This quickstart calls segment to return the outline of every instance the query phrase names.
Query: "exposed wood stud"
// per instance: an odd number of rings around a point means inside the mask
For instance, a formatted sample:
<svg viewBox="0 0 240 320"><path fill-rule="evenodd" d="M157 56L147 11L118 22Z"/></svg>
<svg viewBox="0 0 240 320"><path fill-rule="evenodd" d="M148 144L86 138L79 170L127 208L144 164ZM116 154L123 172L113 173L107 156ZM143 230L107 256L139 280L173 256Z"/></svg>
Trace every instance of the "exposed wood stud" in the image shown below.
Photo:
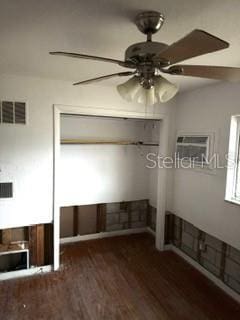
<svg viewBox="0 0 240 320"><path fill-rule="evenodd" d="M45 265L48 265L53 263L53 224L47 224L45 225L44 226L44 255Z"/></svg>
<svg viewBox="0 0 240 320"><path fill-rule="evenodd" d="M102 210L102 230L103 232L106 231L106 204L102 204L101 206Z"/></svg>
<svg viewBox="0 0 240 320"><path fill-rule="evenodd" d="M180 248L182 247L182 239L183 227L183 223L184 223L183 219L179 218L180 222L179 220L179 238L176 244L177 247Z"/></svg>
<svg viewBox="0 0 240 320"><path fill-rule="evenodd" d="M29 240L29 232L28 227L24 227L24 240L27 241Z"/></svg>
<svg viewBox="0 0 240 320"><path fill-rule="evenodd" d="M36 266L36 260L37 262L36 253L35 243L36 241L36 226L30 226L29 229L29 244L30 266Z"/></svg>
<svg viewBox="0 0 240 320"><path fill-rule="evenodd" d="M30 265L37 266L45 265L44 264L44 225L43 224L39 225L29 226L29 242L30 260Z"/></svg>
<svg viewBox="0 0 240 320"><path fill-rule="evenodd" d="M165 244L171 244L174 238L174 215L170 213L167 213L165 217Z"/></svg>
<svg viewBox="0 0 240 320"><path fill-rule="evenodd" d="M37 228L37 244L36 242L37 248L37 266L41 266L44 265L44 225L42 224L36 226Z"/></svg>
<svg viewBox="0 0 240 320"><path fill-rule="evenodd" d="M97 233L101 232L101 222L102 224L101 219L102 219L101 214L101 206L99 203L97 206L97 212L96 227L96 231Z"/></svg>
<svg viewBox="0 0 240 320"><path fill-rule="evenodd" d="M221 257L220 270L220 274L219 276L221 280L224 280L225 269L226 263L226 258L227 248L227 244L223 242L222 244Z"/></svg>
<svg viewBox="0 0 240 320"><path fill-rule="evenodd" d="M100 204L98 204L97 207L97 218L96 225L97 223L96 227L96 231L97 233L101 232L101 213Z"/></svg>
<svg viewBox="0 0 240 320"><path fill-rule="evenodd" d="M79 219L78 206L74 206L73 209L73 235L76 236L79 234L78 226L79 224Z"/></svg>
<svg viewBox="0 0 240 320"><path fill-rule="evenodd" d="M151 207L148 200L147 201L147 226L151 228L152 224L152 220Z"/></svg>
<svg viewBox="0 0 240 320"><path fill-rule="evenodd" d="M198 241L197 256L197 260L201 265L201 253L202 255L201 242L204 246L205 234L203 231L199 230L198 233Z"/></svg>
<svg viewBox="0 0 240 320"><path fill-rule="evenodd" d="M120 202L120 210L122 210L127 211L128 202Z"/></svg>
<svg viewBox="0 0 240 320"><path fill-rule="evenodd" d="M170 220L169 233L169 237L170 243L172 243L174 238L174 216L172 213L170 216Z"/></svg>
<svg viewBox="0 0 240 320"><path fill-rule="evenodd" d="M132 204L129 200L129 202L127 202L127 206L128 220L128 228L130 229L132 226L132 211L131 213L132 209Z"/></svg>
<svg viewBox="0 0 240 320"><path fill-rule="evenodd" d="M97 222L96 231L99 232L104 232L106 229L106 204L98 204L97 207Z"/></svg>

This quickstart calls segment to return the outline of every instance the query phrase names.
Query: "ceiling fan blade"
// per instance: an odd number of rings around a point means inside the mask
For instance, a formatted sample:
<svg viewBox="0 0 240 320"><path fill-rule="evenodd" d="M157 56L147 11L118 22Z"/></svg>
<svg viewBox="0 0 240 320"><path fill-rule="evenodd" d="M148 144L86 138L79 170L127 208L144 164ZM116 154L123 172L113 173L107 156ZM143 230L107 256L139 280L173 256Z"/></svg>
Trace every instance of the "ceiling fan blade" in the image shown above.
<svg viewBox="0 0 240 320"><path fill-rule="evenodd" d="M109 79L114 77L123 76L130 76L135 74L137 72L119 72L121 73L116 73L108 75L101 76L99 77L86 80L75 83L72 85L77 85L88 84L93 82L97 82L103 80Z"/></svg>
<svg viewBox="0 0 240 320"><path fill-rule="evenodd" d="M171 74L177 75L188 76L205 78L212 79L220 80L224 80L232 82L236 82L240 81L240 68L226 67L216 66L194 65L177 65L171 67L167 70L166 71Z"/></svg>
<svg viewBox="0 0 240 320"><path fill-rule="evenodd" d="M183 38L169 46L168 48L159 54L156 58L161 60L168 61L170 65L178 62L198 56L213 52L224 49L229 47L229 43L226 42L202 30L194 30Z"/></svg>
<svg viewBox="0 0 240 320"><path fill-rule="evenodd" d="M107 62L117 64L123 67L131 68L135 68L135 64L131 62L126 62L114 59L102 57L95 56L83 54L57 51L58 52L49 52L49 54L53 55L57 55L69 57L76 58L92 60L104 62Z"/></svg>

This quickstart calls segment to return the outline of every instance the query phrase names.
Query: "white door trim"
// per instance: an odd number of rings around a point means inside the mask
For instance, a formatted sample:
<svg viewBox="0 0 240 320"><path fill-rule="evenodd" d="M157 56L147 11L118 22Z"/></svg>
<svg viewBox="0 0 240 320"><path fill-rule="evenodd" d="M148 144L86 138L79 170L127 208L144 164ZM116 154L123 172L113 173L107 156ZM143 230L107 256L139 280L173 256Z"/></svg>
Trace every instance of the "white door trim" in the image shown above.
<svg viewBox="0 0 240 320"><path fill-rule="evenodd" d="M167 150L167 141L164 140L168 138L168 118L165 114L157 113L152 114L143 112L134 112L125 110L97 108L78 106L71 106L55 104L53 107L54 134L53 144L54 142L53 155L53 219L54 233L53 237L54 245L54 270L58 270L60 265L60 203L58 197L59 193L58 189L60 150L60 117L62 113L92 116L100 116L104 117L150 119L157 120L162 120L160 132L160 145L159 150L161 154L166 154ZM157 212L156 248L160 250L164 250L164 227L165 205L166 169L158 169L158 180L157 197L158 199Z"/></svg>

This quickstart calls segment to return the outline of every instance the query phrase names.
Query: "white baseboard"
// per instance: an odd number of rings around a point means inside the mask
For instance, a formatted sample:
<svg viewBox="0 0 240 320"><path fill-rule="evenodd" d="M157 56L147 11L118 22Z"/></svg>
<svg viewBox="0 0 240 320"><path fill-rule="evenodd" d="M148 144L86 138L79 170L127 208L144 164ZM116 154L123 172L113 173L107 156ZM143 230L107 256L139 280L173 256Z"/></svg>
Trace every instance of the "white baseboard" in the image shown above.
<svg viewBox="0 0 240 320"><path fill-rule="evenodd" d="M60 244L74 243L75 242L91 240L96 239L100 239L104 238L117 236L134 234L146 232L149 232L149 228L145 227L143 228L127 229L123 230L106 232L102 232L89 235L80 235L73 237L69 237L60 239Z"/></svg>
<svg viewBox="0 0 240 320"><path fill-rule="evenodd" d="M179 249L176 247L172 245L166 245L165 248L165 250L171 250L180 256L195 268L203 274L217 286L230 296L235 300L240 303L240 295L233 290L225 284L219 279L207 270L194 260Z"/></svg>
<svg viewBox="0 0 240 320"><path fill-rule="evenodd" d="M52 271L53 269L52 265L45 265L47 266L36 267L22 270L6 272L4 273L0 273L0 281L12 279L18 278L40 274Z"/></svg>

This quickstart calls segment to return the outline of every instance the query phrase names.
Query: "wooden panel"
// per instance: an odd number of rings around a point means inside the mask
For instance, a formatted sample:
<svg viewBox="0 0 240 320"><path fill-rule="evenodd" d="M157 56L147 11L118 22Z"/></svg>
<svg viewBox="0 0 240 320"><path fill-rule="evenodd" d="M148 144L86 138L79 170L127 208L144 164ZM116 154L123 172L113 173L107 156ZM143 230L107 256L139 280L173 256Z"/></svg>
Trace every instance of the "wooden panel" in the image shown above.
<svg viewBox="0 0 240 320"><path fill-rule="evenodd" d="M25 237L25 231L24 229L26 228L22 227L19 227L21 228L13 228L12 231L12 241L22 241L26 240Z"/></svg>
<svg viewBox="0 0 240 320"><path fill-rule="evenodd" d="M44 225L43 224L39 225L29 226L29 243L30 261L30 265L36 266L40 266L44 265Z"/></svg>
<svg viewBox="0 0 240 320"><path fill-rule="evenodd" d="M93 234L97 232L97 205L83 205L78 207L78 230L80 235Z"/></svg>
<svg viewBox="0 0 240 320"><path fill-rule="evenodd" d="M3 229L2 232L2 244L9 244L12 240L12 229Z"/></svg>
<svg viewBox="0 0 240 320"><path fill-rule="evenodd" d="M68 237L72 237L73 235L73 223L74 207L72 206L68 206L70 207L62 207L60 210L60 237L63 238Z"/></svg>

